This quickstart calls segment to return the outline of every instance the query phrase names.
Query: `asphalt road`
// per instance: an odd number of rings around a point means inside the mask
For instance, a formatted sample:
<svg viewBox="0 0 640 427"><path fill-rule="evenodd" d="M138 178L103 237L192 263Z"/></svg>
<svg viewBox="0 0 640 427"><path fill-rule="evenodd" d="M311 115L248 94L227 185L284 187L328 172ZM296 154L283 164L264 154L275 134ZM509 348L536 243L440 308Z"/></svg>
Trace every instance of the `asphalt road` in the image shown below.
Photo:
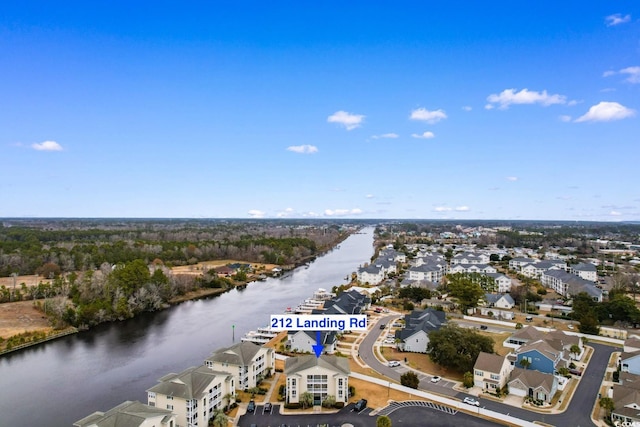
<svg viewBox="0 0 640 427"><path fill-rule="evenodd" d="M588 343L594 350L587 368L581 378L568 408L561 414L542 414L507 405L490 400L480 399L481 406L494 411L511 415L518 418L530 421L540 421L559 426L574 426L578 427L595 426L590 417L593 406L596 402L599 390L611 353L617 350L613 347L600 344ZM401 373L405 371L400 368L390 368L376 359L373 352L375 342L381 333L388 333L378 328L381 323L388 323L399 316L385 316L378 321L367 335L360 346L359 351L362 358L371 368L380 373L399 382ZM419 389L444 395L462 400L467 394L459 392L443 384L430 382L430 375L420 381Z"/></svg>
<svg viewBox="0 0 640 427"><path fill-rule="evenodd" d="M315 427L320 424L327 424L332 427L338 427L345 423L349 423L356 427L375 427L377 416L370 416L371 411L370 407L359 413L353 410L354 404L350 404L337 413L331 414L315 414L283 415L279 414L279 405L274 405L273 413L263 413L263 406L257 406L255 413L248 413L240 417L238 423L239 427L249 427L253 424L259 427L277 427L281 426L302 427ZM476 427L484 427L495 426L495 423L460 412L455 415L424 407L406 407L389 414L393 426L416 426L451 427L455 426Z"/></svg>

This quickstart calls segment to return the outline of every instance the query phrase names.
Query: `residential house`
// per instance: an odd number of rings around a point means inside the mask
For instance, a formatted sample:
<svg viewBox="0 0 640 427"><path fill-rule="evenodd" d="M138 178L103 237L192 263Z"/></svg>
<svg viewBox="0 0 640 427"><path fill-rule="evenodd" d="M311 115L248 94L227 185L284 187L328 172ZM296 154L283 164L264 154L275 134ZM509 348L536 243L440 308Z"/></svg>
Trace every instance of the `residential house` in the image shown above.
<svg viewBox="0 0 640 427"><path fill-rule="evenodd" d="M213 352L211 356L204 360L204 364L214 371L227 372L233 375L236 389L246 390L257 386L261 381L264 378L275 372L275 353L273 348L264 347L249 341L244 341L229 347L220 349Z"/></svg>
<svg viewBox="0 0 640 427"><path fill-rule="evenodd" d="M428 262L415 267L410 267L408 270L410 280L421 281L427 281L435 283L440 283L446 271L446 265L443 261L443 263Z"/></svg>
<svg viewBox="0 0 640 427"><path fill-rule="evenodd" d="M317 309L312 311L313 314L361 314L371 306L371 297L357 291L352 288L344 292L338 296L325 301L322 309Z"/></svg>
<svg viewBox="0 0 640 427"><path fill-rule="evenodd" d="M147 390L148 396L148 404L157 408L166 409L175 413L177 426L191 427L204 426L208 425L209 420L215 416L214 412L235 401L235 385L234 376L227 372L216 372L205 366L189 368L179 374L171 373L159 379L159 384Z"/></svg>
<svg viewBox="0 0 640 427"><path fill-rule="evenodd" d="M493 278L495 283L497 292L501 293L510 292L512 285L512 279L505 275L501 273L485 273L486 276Z"/></svg>
<svg viewBox="0 0 640 427"><path fill-rule="evenodd" d="M96 412L82 419L75 422L72 426L79 427L152 427L177 427L176 417L171 410L158 408L136 401L127 401L105 412Z"/></svg>
<svg viewBox="0 0 640 427"><path fill-rule="evenodd" d="M514 369L506 357L495 354L480 352L474 366L474 385L481 388L483 390L491 393L495 393L504 387L509 379L509 374Z"/></svg>
<svg viewBox="0 0 640 427"><path fill-rule="evenodd" d="M612 389L610 389L608 397L612 398L614 402L614 408L611 414L612 420L617 425L624 425L633 426L640 425L640 376L629 373L620 372L620 384L614 383Z"/></svg>
<svg viewBox="0 0 640 427"><path fill-rule="evenodd" d="M580 277L583 279L593 282L597 282L597 271L596 266L590 263L580 263L570 267L570 271L571 273Z"/></svg>
<svg viewBox="0 0 640 427"><path fill-rule="evenodd" d="M446 316L444 312L438 310L429 309L425 310L415 310L405 316L405 325L402 329L395 331L395 338L399 341L398 345L398 349L402 351L426 353L429 340L428 334L432 331L440 329L446 322Z"/></svg>
<svg viewBox="0 0 640 427"><path fill-rule="evenodd" d="M349 362L347 358L325 355L318 357L314 355L307 355L288 358L285 362L284 373L286 377L286 403L299 403L301 394L308 392L312 394L314 405L320 405L330 395L335 397L336 402L346 403L349 397L348 392L348 381L350 373Z"/></svg>
<svg viewBox="0 0 640 427"><path fill-rule="evenodd" d="M465 273L469 274L472 273L483 274L496 273L497 271L494 267L487 264L455 264L449 268L449 274L461 273Z"/></svg>
<svg viewBox="0 0 640 427"><path fill-rule="evenodd" d="M505 340L504 346L516 349L525 348L525 346L541 341L544 341L557 351L562 353L562 358L567 361L570 359L579 361L584 353L584 346L580 337L576 335L568 334L559 330L554 330L545 332L532 326L528 326L517 331ZM572 353L571 350L577 345L578 353Z"/></svg>
<svg viewBox="0 0 640 427"><path fill-rule="evenodd" d="M497 308L509 310L515 306L515 302L510 294L498 294L486 293L484 297L485 302L487 307L492 308L494 307Z"/></svg>
<svg viewBox="0 0 640 427"><path fill-rule="evenodd" d="M524 397L528 396L534 399L541 400L547 403L550 403L558 388L558 380L553 374L545 373L539 371L528 369L515 368L511 373L511 377L508 383L509 391L510 395L520 396Z"/></svg>
<svg viewBox="0 0 640 427"><path fill-rule="evenodd" d="M321 341L317 344L317 333L314 331L288 331L288 346L291 350L298 353L314 353L314 348L312 347L319 344L323 346L323 353L330 354L334 353L336 349L337 337L336 331L324 331L320 332Z"/></svg>
<svg viewBox="0 0 640 427"><path fill-rule="evenodd" d="M528 264L520 268L520 273L528 277L533 278L539 278L546 272L552 270L560 270L564 271L566 268L566 263L561 260L550 260L546 261L538 261L534 263Z"/></svg>
<svg viewBox="0 0 640 427"><path fill-rule="evenodd" d="M515 350L516 357L515 364L517 366L554 375L558 369L567 365L563 358L564 354L563 351L556 348L549 343L543 340L539 340L524 345ZM526 360L526 366L524 361L522 360Z"/></svg>
<svg viewBox="0 0 640 427"><path fill-rule="evenodd" d="M490 262L490 258L487 254L481 253L464 252L459 254L454 255L451 260L451 264L487 264Z"/></svg>
<svg viewBox="0 0 640 427"><path fill-rule="evenodd" d="M596 287L594 283L573 274L560 270L549 270L542 274L540 278L542 284L547 287L552 289L564 297L569 298L580 293L585 292L596 302L602 302L603 298L602 290Z"/></svg>
<svg viewBox="0 0 640 427"><path fill-rule="evenodd" d="M357 280L361 283L368 283L374 285L381 283L385 277L385 271L381 265L372 264L367 266L361 267L357 269Z"/></svg>
<svg viewBox="0 0 640 427"><path fill-rule="evenodd" d="M510 260L509 261L509 269L520 272L520 269L526 265L535 263L537 260L531 258L519 257L515 257Z"/></svg>

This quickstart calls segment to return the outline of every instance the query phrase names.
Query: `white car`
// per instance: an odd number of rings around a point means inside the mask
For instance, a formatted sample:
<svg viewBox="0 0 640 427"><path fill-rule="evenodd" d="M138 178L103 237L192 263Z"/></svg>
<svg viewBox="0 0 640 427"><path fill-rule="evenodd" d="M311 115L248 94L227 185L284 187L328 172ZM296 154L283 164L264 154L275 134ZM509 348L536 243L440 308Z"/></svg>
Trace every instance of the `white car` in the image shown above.
<svg viewBox="0 0 640 427"><path fill-rule="evenodd" d="M388 364L389 367L394 368L392 367L397 367L401 366L400 362L398 361L389 361Z"/></svg>
<svg viewBox="0 0 640 427"><path fill-rule="evenodd" d="M464 403L479 407L480 406L480 402L477 400L473 398L469 397L465 397L463 400Z"/></svg>
<svg viewBox="0 0 640 427"><path fill-rule="evenodd" d="M572 324L568 324L567 327L572 330L574 329L574 326Z"/></svg>
<svg viewBox="0 0 640 427"><path fill-rule="evenodd" d="M433 383L438 383L441 379L441 377L439 376L433 376L430 381Z"/></svg>
<svg viewBox="0 0 640 427"><path fill-rule="evenodd" d="M385 339L384 342L384 344L394 344L395 342L395 340L393 339Z"/></svg>

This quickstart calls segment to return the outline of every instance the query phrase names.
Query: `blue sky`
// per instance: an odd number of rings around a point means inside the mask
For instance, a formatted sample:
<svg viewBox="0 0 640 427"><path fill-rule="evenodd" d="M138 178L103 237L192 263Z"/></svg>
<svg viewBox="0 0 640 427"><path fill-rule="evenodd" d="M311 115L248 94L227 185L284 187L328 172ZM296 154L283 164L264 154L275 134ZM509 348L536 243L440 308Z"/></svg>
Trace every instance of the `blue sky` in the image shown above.
<svg viewBox="0 0 640 427"><path fill-rule="evenodd" d="M0 196L0 216L79 217L310 217L600 220L613 221L640 220L640 5L633 1L573 1L503 2L320 2L309 6L306 2L27 2L0 5Z"/></svg>

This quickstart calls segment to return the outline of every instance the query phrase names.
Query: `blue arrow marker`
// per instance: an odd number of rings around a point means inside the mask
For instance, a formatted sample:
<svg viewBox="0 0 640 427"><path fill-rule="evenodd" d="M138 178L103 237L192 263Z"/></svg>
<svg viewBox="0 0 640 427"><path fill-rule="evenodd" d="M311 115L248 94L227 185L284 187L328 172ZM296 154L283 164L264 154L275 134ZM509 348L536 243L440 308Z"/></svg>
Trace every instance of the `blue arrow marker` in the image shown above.
<svg viewBox="0 0 640 427"><path fill-rule="evenodd" d="M321 332L317 330L316 335L316 345L313 345L312 347L315 353L318 359L321 355L323 351L324 347L321 343Z"/></svg>

